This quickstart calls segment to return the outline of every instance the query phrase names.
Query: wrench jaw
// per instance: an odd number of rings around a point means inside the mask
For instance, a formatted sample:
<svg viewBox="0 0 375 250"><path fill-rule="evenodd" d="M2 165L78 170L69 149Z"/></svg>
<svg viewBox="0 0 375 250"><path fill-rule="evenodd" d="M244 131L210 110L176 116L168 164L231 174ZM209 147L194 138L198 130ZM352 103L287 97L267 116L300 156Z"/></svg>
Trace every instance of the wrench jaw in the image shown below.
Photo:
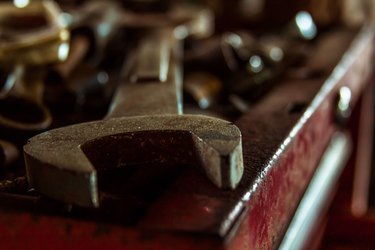
<svg viewBox="0 0 375 250"><path fill-rule="evenodd" d="M238 186L242 178L242 177L244 170L243 163L242 146L242 142L240 141L239 143L230 154L225 157L226 158L222 160L221 169L222 167L222 173L226 173L228 175L224 177L222 179L222 187L225 188L229 188L233 190Z"/></svg>
<svg viewBox="0 0 375 250"><path fill-rule="evenodd" d="M29 154L25 153L25 160L27 163L27 177L29 184L37 190L41 190L41 192L47 196L69 204L73 204L85 207L99 207L99 199L97 187L97 173L95 169L87 172L81 171L82 172L68 171L62 171L56 168L55 165L43 162Z"/></svg>
<svg viewBox="0 0 375 250"><path fill-rule="evenodd" d="M244 168L243 166L242 149L241 134L236 126L232 125L231 128L239 131L233 131L232 133L233 137L238 136L238 140L234 143L226 142L225 144L222 137L221 140L209 139L209 135L196 135L195 138L196 139L195 148L199 151L198 154L200 161L200 165L204 171L209 180L218 187L224 189L235 189L239 183L242 177Z"/></svg>
<svg viewBox="0 0 375 250"><path fill-rule="evenodd" d="M141 116L117 118L74 125L48 131L30 139L24 150L28 180L32 187L44 194L55 199L68 203L88 207L99 207L97 176L97 171L129 165L152 162L174 164L181 163L191 165L200 165L211 182L220 188L235 188L241 179L243 171L241 136L240 130L231 123L217 118L195 115L157 115L153 116Z"/></svg>
<svg viewBox="0 0 375 250"><path fill-rule="evenodd" d="M99 203L97 185L97 174L96 170L79 146L85 139L87 135L83 132L74 137L66 136L65 131L61 129L56 129L38 135L29 140L28 144L24 146L24 154L26 166L26 172L29 185L49 197L71 204L89 207L98 207ZM30 142L30 140L39 142L37 143ZM42 144L44 148L38 149Z"/></svg>

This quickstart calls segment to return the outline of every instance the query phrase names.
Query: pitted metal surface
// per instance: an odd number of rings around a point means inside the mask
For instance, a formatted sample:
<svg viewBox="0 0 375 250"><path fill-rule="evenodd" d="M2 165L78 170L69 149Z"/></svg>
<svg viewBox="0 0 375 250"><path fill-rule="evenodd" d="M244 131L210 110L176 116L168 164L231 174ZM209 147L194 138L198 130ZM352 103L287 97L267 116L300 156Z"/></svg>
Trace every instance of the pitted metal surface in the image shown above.
<svg viewBox="0 0 375 250"><path fill-rule="evenodd" d="M224 120L196 115L163 115L161 116L143 116L112 119L75 125L46 132L31 139L24 149L29 173L29 179L35 188L43 191L49 195L67 202L72 202L86 206L98 206L96 184L97 169L115 168L134 164L155 162L162 163L181 163L201 165L208 178L216 185L223 188L234 188L240 180L242 175L242 158L241 133L236 126ZM47 175L48 181L44 180Z"/></svg>

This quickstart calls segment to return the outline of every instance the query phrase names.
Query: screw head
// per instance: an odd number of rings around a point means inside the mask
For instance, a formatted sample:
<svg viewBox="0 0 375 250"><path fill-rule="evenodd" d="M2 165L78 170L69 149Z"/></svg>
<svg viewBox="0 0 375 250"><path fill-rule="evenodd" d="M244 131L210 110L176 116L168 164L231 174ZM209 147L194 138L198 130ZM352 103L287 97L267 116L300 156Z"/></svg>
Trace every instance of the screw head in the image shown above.
<svg viewBox="0 0 375 250"><path fill-rule="evenodd" d="M334 115L334 119L337 124L341 126L344 126L347 122L351 115L352 111L352 92L350 88L346 86L344 86L339 89L335 100Z"/></svg>

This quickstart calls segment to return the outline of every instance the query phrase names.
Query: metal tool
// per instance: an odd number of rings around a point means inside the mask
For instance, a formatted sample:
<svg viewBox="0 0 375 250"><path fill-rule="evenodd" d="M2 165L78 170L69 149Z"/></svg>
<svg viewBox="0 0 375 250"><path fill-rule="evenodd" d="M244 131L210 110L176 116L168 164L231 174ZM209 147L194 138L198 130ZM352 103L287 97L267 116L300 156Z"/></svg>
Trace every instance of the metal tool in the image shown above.
<svg viewBox="0 0 375 250"><path fill-rule="evenodd" d="M249 32L241 31L234 32L227 32L223 34L204 41L200 41L189 50L185 60L186 66L188 70L194 70L203 69L207 70L213 74L218 75L222 78L226 78L244 67L249 66L249 61L253 55L254 56L259 59L264 67L267 60L268 60L266 55L264 53L261 45L256 38L252 36ZM263 68L257 68L255 73L261 72ZM236 84L231 84L231 88Z"/></svg>
<svg viewBox="0 0 375 250"><path fill-rule="evenodd" d="M93 61L99 62L104 56L106 47L118 30L122 24L121 21L121 7L117 2L111 1L97 1L90 1L82 5L82 7L77 10L71 11L70 14L72 21L70 28L73 34L86 34L90 41L90 51L95 53L90 53Z"/></svg>
<svg viewBox="0 0 375 250"><path fill-rule="evenodd" d="M27 179L24 177L17 177L17 178L10 180L1 180L0 183L0 192L15 193L22 192L26 192L28 188L28 186Z"/></svg>
<svg viewBox="0 0 375 250"><path fill-rule="evenodd" d="M68 78L74 69L83 61L89 50L90 46L90 41L86 36L82 35L78 35L71 38L70 51L68 58L63 62L54 66L52 69L47 72L46 79L46 83L52 82L56 82L61 83Z"/></svg>
<svg viewBox="0 0 375 250"><path fill-rule="evenodd" d="M0 139L0 167L8 166L9 165L13 163L19 156L19 151L15 145L7 141L3 140Z"/></svg>
<svg viewBox="0 0 375 250"><path fill-rule="evenodd" d="M294 18L289 24L284 32L285 35L290 37L291 38L295 38L305 40L310 40L314 39L317 35L317 27L313 18L309 12L305 11L299 11L295 16Z"/></svg>
<svg viewBox="0 0 375 250"><path fill-rule="evenodd" d="M53 112L68 112L77 108L80 108L90 97L90 90L95 89L101 90L100 95L106 95L106 90L108 87L109 76L105 70L98 69L96 63L89 62L85 59L91 47L89 39L84 35L79 34L71 37L71 41L69 57L63 63L55 65L52 69L48 70L44 82L45 82L44 101L50 107ZM96 98L95 102L97 105L103 103Z"/></svg>
<svg viewBox="0 0 375 250"><path fill-rule="evenodd" d="M124 58L128 50L127 45L129 39L125 38L125 32L120 26L119 14L121 10L117 4L110 1L106 2L93 1L85 4L77 11L71 11L72 23L70 26L71 32L71 47L69 56L67 60L48 71L46 81L46 89L44 97L45 101L54 113L61 113L78 112L87 115L95 113L96 120L104 115L114 90L114 82Z"/></svg>
<svg viewBox="0 0 375 250"><path fill-rule="evenodd" d="M255 100L261 96L269 87L271 81L279 72L275 64L264 51L262 45L250 33L242 31L228 32L215 39L206 41L190 51L190 56L185 60L187 71L206 70L213 74L220 77L223 82L223 88L225 92L245 96L247 100Z"/></svg>
<svg viewBox="0 0 375 250"><path fill-rule="evenodd" d="M57 65L48 72L50 80L60 80L67 79L77 66L84 61L85 57L93 57L91 64L96 64L103 59L105 50L117 30L120 23L120 7L115 3L111 1L102 2L100 1L93 1L85 4L78 10L71 11L69 14L65 13L71 18L65 18L72 21L70 21L69 29L71 30L71 41L69 57L63 62Z"/></svg>
<svg viewBox="0 0 375 250"><path fill-rule="evenodd" d="M183 6L179 5L174 6L167 9L169 10L155 11L150 11L142 13L129 10L124 10L122 14L122 24L124 27L137 28L150 28L173 27L174 32L176 37L180 39L190 38L188 37L197 38L203 38L211 36L214 31L214 15L212 10L201 6L187 5ZM145 1L146 4L152 1ZM152 7L151 10L155 10Z"/></svg>
<svg viewBox="0 0 375 250"><path fill-rule="evenodd" d="M235 188L241 180L243 169L241 134L238 128L230 122L210 117L195 115L182 115L182 103L181 96L182 74L180 66L180 51L179 44L170 29L159 31L141 41L136 54L126 68L126 79L118 88L108 115L103 121L89 122L52 130L31 138L24 148L28 180L33 187L45 195L70 203L86 206L99 206L97 179L97 171L142 163L181 163L201 166L209 179L219 188Z"/></svg>
<svg viewBox="0 0 375 250"><path fill-rule="evenodd" d="M0 8L0 25L1 29L0 40L0 64L5 67L10 67L14 69L12 73L8 77L6 85L8 90L2 93L0 100L0 125L7 128L25 131L35 131L45 129L51 124L52 118L50 113L43 103L43 78L44 70L42 66L49 63L65 60L68 54L69 48L68 42L69 38L69 34L60 16L60 11L57 5L51 1L33 1L24 6L8 3L1 3Z"/></svg>
<svg viewBox="0 0 375 250"><path fill-rule="evenodd" d="M222 82L215 76L208 73L202 72L192 72L185 77L184 82L184 90L191 95L198 104L201 109L206 109L213 106L218 100L220 93L222 89Z"/></svg>

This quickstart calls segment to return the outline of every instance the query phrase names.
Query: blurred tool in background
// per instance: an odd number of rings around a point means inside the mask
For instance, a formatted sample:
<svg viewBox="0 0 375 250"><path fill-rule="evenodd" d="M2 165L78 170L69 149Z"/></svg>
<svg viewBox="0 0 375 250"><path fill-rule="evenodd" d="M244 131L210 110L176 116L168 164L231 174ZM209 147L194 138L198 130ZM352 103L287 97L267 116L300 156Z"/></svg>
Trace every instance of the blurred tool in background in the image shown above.
<svg viewBox="0 0 375 250"><path fill-rule="evenodd" d="M153 168L161 162L135 170L133 165L119 174L100 171L98 183L101 192L96 197L102 204L100 208L85 208L46 198L36 189L30 189L25 173L25 165L22 156L22 147L31 136L50 129L88 121L101 120L109 112L115 91L129 69L136 69L130 82L130 86L140 79L157 79L163 68L161 64L154 65L154 55L165 55L164 46L147 46L146 60L136 61L132 56L137 51L138 43L154 29L169 28L175 39L181 40L184 73L178 72L178 78L183 79L183 100L186 114L202 114L221 118L234 122L251 120L244 126L247 161L254 163L245 171L245 184L241 183L237 192L246 191L246 196L239 198L229 191L223 191L193 178L192 184L171 189L177 192L187 188L190 192L181 192L196 203L189 201L187 206L193 206L191 214L184 216L187 209L175 209L183 202L175 202L170 216L183 217L186 221L162 221L160 225L156 223L140 223L145 227L159 225L188 230L200 226L211 236L228 239L229 231L238 227L233 222L241 211L244 200L248 201L251 192L262 186L258 181L250 191L250 186L258 176L267 177L281 153L291 149L284 145L305 137L294 136L283 141L286 131L295 131L294 122L309 108L316 82L324 82L338 62L338 58L349 43L348 34L354 36L361 25L375 22L375 0L306 0L302 1L290 0L216 0L162 1L158 0L86 1L81 0L57 1L38 1L16 0L0 3L0 82L0 196L22 205L20 209L59 214L63 218L84 218L88 221L123 224L133 226L150 214L159 196L169 192L166 188L182 174L180 168L167 167ZM352 219L352 213L365 220L372 210L371 204L368 200L370 168L362 167L360 171L354 170L350 172L356 191L350 190L344 196L350 207L343 216ZM344 116L357 116L349 101L356 94L342 87L336 101L349 108L342 113L335 109L334 126L347 131L350 126ZM370 162L371 148L365 142L366 136L357 135L362 161ZM149 91L129 103L139 109L160 91ZM284 90L281 95L271 94L281 90L286 81L298 84L302 98ZM359 120L366 121L359 127L369 135L374 121L363 116ZM97 190L93 180L86 178L85 183L95 195ZM115 166L125 165L121 158L108 157ZM225 143L228 137L207 133L216 140ZM181 92L173 91L174 97L177 93L179 113L182 109ZM141 90L150 88L147 80L137 85ZM55 188L56 197L64 196L63 188ZM285 182L273 180L267 183L270 187ZM364 97L362 105L368 107L371 97ZM109 156L98 146L98 157ZM56 183L42 176L42 182L47 185ZM271 235L275 229L266 225L264 230ZM205 226L210 217L216 224L211 227ZM282 211L277 211L270 220L277 218ZM241 118L253 112L256 117ZM356 73L362 76L366 75L365 70ZM74 134L63 138L76 139ZM284 119L280 123L274 122L280 117ZM308 183L307 177L299 179ZM300 158L293 156L293 163ZM307 145L307 151L315 145ZM230 158L232 162L243 160ZM272 244L279 243L273 237ZM268 132L263 138L256 137ZM81 130L81 135L90 130ZM126 90L123 96L127 102ZM273 149L281 149L274 154ZM253 154L254 147L259 151Z"/></svg>

